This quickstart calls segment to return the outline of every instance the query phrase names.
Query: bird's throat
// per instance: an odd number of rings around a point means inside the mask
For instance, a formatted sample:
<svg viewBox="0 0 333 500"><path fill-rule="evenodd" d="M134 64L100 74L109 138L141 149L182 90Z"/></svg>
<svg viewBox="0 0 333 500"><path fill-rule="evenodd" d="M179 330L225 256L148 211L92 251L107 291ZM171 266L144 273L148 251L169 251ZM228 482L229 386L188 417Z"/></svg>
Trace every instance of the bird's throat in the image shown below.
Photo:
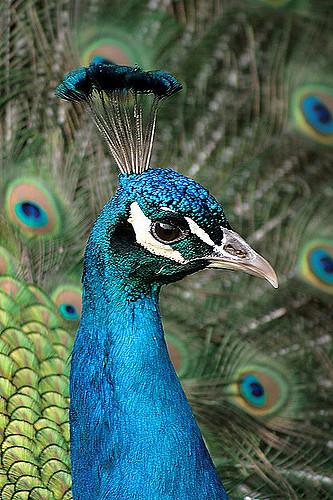
<svg viewBox="0 0 333 500"><path fill-rule="evenodd" d="M113 300L102 294L97 298L85 290L83 298L83 311L81 323L76 339L71 364L70 395L71 454L74 500L111 498L120 499L137 498L158 500L163 498L195 498L199 487L202 499L225 498L223 488L219 481L191 410L168 355L159 312L157 292L135 301L128 301L122 292L123 286L113 285Z"/></svg>

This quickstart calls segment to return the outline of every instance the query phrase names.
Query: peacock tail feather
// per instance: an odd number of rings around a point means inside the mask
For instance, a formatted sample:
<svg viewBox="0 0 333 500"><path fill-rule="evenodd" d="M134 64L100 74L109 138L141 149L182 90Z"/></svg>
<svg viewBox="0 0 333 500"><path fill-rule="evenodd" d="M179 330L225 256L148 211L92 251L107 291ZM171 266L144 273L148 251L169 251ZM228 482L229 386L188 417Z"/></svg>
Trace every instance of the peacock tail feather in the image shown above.
<svg viewBox="0 0 333 500"><path fill-rule="evenodd" d="M0 280L1 314L2 331L0 343L1 347L1 367L0 371L1 391L1 462L0 477L1 499L22 499L27 497L38 499L70 498L71 482L69 456L68 387L69 366L68 361L73 341L73 335L64 329L63 321L57 313L56 307L44 292L34 285L28 285L23 281L7 276L2 276Z"/></svg>
<svg viewBox="0 0 333 500"><path fill-rule="evenodd" d="M330 499L333 493L332 458L332 391L333 189L331 183L333 155L333 121L332 14L328 1L295 0L121 1L84 0L75 1L34 0L30 2L11 1L2 6L0 52L0 193L0 440L1 446L0 497L6 499L71 499L69 452L68 395L69 356L81 312L80 276L84 243L99 211L115 189L116 179L114 164L79 103L70 106L55 99L53 90L64 75L75 67L108 61L138 66L149 72L162 67L177 75L184 89L170 109L160 107L152 165L172 166L206 186L227 208L231 225L272 262L279 273L279 292L268 289L262 282L225 271L222 278L209 272L196 274L163 291L162 308L169 350L218 470L223 471L223 480L231 499L306 498Z"/></svg>

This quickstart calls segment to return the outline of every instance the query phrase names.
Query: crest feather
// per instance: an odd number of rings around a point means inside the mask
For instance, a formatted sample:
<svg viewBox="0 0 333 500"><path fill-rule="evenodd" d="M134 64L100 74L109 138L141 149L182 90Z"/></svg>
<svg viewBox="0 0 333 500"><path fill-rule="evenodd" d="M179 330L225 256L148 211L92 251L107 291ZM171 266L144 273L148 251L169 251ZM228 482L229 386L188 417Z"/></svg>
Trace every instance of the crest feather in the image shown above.
<svg viewBox="0 0 333 500"><path fill-rule="evenodd" d="M81 67L68 73L61 84L56 88L56 95L63 99L74 102L84 102L88 104L92 116L97 127L105 139L114 158L119 168L122 173L141 173L149 168L155 132L158 107L161 101L181 90L182 86L178 80L171 74L163 71L143 71L139 67L121 66L110 63L104 60L95 62L84 68Z"/></svg>

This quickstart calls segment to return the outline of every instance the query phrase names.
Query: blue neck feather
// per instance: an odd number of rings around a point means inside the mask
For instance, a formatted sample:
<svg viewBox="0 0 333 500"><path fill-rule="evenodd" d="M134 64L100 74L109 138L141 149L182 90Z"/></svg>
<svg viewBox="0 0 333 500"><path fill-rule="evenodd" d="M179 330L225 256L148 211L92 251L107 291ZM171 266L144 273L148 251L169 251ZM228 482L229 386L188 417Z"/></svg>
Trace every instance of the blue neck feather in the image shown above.
<svg viewBox="0 0 333 500"><path fill-rule="evenodd" d="M218 478L189 405L170 360L164 338L158 304L159 286L153 286L130 300L131 288L137 288L138 284L133 282L125 261L119 262L119 255L108 252L107 269L101 255L105 255L95 241L104 241L102 233L112 234L112 227L104 223L102 212L89 240L85 258L84 286L82 319L75 343L71 365L70 392L71 458L73 482L73 496L74 500L131 499L153 500L166 499L227 499L226 494ZM117 202L114 197L108 204L116 214L120 203L118 196ZM114 227L118 218L115 214L113 222Z"/></svg>

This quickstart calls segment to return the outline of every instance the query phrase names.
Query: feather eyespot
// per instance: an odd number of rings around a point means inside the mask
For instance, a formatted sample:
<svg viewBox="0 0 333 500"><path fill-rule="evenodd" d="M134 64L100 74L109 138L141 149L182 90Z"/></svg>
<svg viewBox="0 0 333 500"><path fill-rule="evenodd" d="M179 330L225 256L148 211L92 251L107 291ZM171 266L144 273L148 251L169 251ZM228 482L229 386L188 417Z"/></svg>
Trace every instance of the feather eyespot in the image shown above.
<svg viewBox="0 0 333 500"><path fill-rule="evenodd" d="M58 308L59 312L64 319L68 321L77 321L80 319L82 307L81 290L79 287L71 285L64 285L56 288L52 294L52 298Z"/></svg>
<svg viewBox="0 0 333 500"><path fill-rule="evenodd" d="M293 117L297 127L304 133L320 143L329 145L333 144L333 88L322 85L306 85L297 90L293 97L292 108Z"/></svg>
<svg viewBox="0 0 333 500"><path fill-rule="evenodd" d="M14 181L8 186L6 194L6 210L9 220L23 232L28 236L39 235L43 237L50 237L59 234L61 226L61 216L58 203L55 197L42 182L33 178L19 178Z"/></svg>
<svg viewBox="0 0 333 500"><path fill-rule="evenodd" d="M311 285L324 292L331 294L333 293L333 242L325 239L318 239L310 242L302 249L299 259L298 267L300 276Z"/></svg>
<svg viewBox="0 0 333 500"><path fill-rule="evenodd" d="M231 400L251 415L264 417L270 415L274 415L282 411L287 404L290 396L287 380L281 371L265 365L253 364L255 365L245 367L236 374L237 382L229 386L231 391L229 395L232 395Z"/></svg>

